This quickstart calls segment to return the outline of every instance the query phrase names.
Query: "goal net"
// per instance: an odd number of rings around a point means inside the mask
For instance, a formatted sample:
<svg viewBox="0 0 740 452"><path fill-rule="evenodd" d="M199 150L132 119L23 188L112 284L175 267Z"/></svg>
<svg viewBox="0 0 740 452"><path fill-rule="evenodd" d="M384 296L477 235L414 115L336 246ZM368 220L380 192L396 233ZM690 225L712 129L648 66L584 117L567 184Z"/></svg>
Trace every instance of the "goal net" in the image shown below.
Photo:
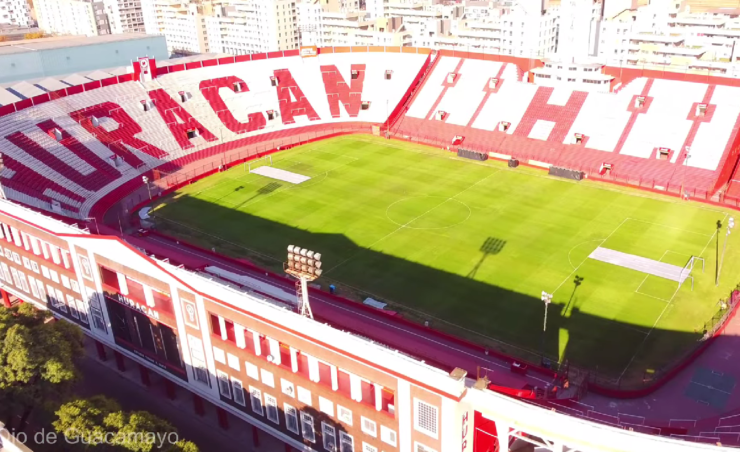
<svg viewBox="0 0 740 452"><path fill-rule="evenodd" d="M250 173L257 168L264 166L272 166L272 155L268 155L263 157L245 162L244 169Z"/></svg>
<svg viewBox="0 0 740 452"><path fill-rule="evenodd" d="M687 279L691 281L691 289L693 292L694 282L693 274L692 274L695 264L701 263L701 270L703 274L705 267L705 262L703 257L692 256L687 263L683 268L680 274L678 286L680 288Z"/></svg>

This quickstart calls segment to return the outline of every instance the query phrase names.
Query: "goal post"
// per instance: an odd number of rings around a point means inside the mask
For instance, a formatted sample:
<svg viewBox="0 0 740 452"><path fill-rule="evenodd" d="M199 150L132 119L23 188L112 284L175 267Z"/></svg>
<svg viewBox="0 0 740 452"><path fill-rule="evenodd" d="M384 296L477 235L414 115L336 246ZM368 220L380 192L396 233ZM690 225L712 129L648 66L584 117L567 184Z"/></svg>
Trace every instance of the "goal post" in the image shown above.
<svg viewBox="0 0 740 452"><path fill-rule="evenodd" d="M702 274L705 270L705 263L704 258L696 256L692 256L682 270L679 277L678 288L680 288L685 280L690 279L691 281L691 289L693 292L694 284L694 280L692 272L696 263L700 262L701 266Z"/></svg>
<svg viewBox="0 0 740 452"><path fill-rule="evenodd" d="M245 162L244 167L244 171L252 172L252 170L262 166L272 166L273 162L272 163L272 158L271 154L266 156L262 157Z"/></svg>

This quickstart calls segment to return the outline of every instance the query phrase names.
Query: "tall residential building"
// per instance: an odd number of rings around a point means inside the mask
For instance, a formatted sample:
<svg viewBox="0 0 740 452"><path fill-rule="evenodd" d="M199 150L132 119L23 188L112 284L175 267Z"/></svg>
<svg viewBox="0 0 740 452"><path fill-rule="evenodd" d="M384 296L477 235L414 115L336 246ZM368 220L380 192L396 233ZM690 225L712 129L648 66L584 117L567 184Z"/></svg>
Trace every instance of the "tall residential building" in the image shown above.
<svg viewBox="0 0 740 452"><path fill-rule="evenodd" d="M294 0L233 0L197 1L143 0L143 20L147 33L164 35L167 40L170 51L174 53L219 53L242 54L260 53L278 50L289 50L298 48L299 44L296 5Z"/></svg>
<svg viewBox="0 0 740 452"><path fill-rule="evenodd" d="M486 2L470 2L465 4L463 17L451 19L449 29L443 26L437 36L420 38L414 45L423 46L432 46L436 48L508 55L531 58L543 58L555 52L558 26L557 8L549 8L546 1L527 3L517 3L512 6L506 6L502 3ZM455 15L456 11L451 11L447 13Z"/></svg>
<svg viewBox="0 0 740 452"><path fill-rule="evenodd" d="M71 35L98 36L98 28L95 14L93 8L93 3L83 0L33 0L33 4L37 19L39 28L47 33Z"/></svg>
<svg viewBox="0 0 740 452"><path fill-rule="evenodd" d="M559 22L557 56L559 60L577 61L596 55L596 44L598 25L601 17L602 3L591 0L562 0L559 10Z"/></svg>
<svg viewBox="0 0 740 452"><path fill-rule="evenodd" d="M737 50L740 39L740 20L736 11L729 9L714 9L699 2L680 2L676 0L653 0L648 3L644 0L631 1L627 10L605 9L598 34L597 51L598 61L609 65L646 67L655 69L669 67L682 72L692 71L711 72L720 75L733 75L738 73L737 64L740 60Z"/></svg>
<svg viewBox="0 0 740 452"><path fill-rule="evenodd" d="M0 24L8 24L23 27L30 27L33 23L31 16L30 6L26 0L0 0Z"/></svg>
<svg viewBox="0 0 740 452"><path fill-rule="evenodd" d="M105 9L105 3L101 0L96 0L92 2L93 13L95 18L95 21L98 35L104 35L111 34L110 24L109 22L108 15Z"/></svg>
<svg viewBox="0 0 740 452"><path fill-rule="evenodd" d="M144 20L141 0L103 0L110 24L111 33L115 34L122 33L145 33Z"/></svg>

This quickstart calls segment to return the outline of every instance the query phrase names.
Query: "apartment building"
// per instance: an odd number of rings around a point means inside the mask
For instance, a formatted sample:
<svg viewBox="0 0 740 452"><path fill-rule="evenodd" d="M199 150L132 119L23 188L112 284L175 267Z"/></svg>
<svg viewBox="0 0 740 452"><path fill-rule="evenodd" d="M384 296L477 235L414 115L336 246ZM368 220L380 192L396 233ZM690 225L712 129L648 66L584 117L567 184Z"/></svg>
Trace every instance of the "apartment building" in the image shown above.
<svg viewBox="0 0 740 452"><path fill-rule="evenodd" d="M170 52L181 54L204 53L227 53L236 55L295 49L299 47L297 14L295 1L285 0L173 1L169 0L143 0L143 20L147 33L166 36Z"/></svg>
<svg viewBox="0 0 740 452"><path fill-rule="evenodd" d="M85 0L33 0L33 4L37 19L39 28L47 33L70 35L95 36L99 35L98 28L98 23L94 10L93 3Z"/></svg>
<svg viewBox="0 0 740 452"><path fill-rule="evenodd" d="M649 2L632 2L630 8L608 15L606 11L600 26L598 41L598 60L607 64L663 68L670 67L674 70L708 72L734 76L739 73L737 68L738 58L737 45L740 38L740 10L733 8L720 8L718 4L711 5L698 1L656 0Z"/></svg>
<svg viewBox="0 0 740 452"><path fill-rule="evenodd" d="M145 33L143 13L141 0L103 0L110 24L111 32L115 34L124 33Z"/></svg>
<svg viewBox="0 0 740 452"><path fill-rule="evenodd" d="M22 27L29 27L33 25L33 21L29 4L26 0L0 0L0 24L7 24Z"/></svg>
<svg viewBox="0 0 740 452"><path fill-rule="evenodd" d="M449 30L443 29L436 37L422 40L421 44L431 44L434 48L500 54L531 58L544 58L555 52L558 27L557 8L549 8L545 2L530 4L518 3L512 6L506 6L492 2L473 2L465 5L464 16L460 19L451 21Z"/></svg>
<svg viewBox="0 0 740 452"><path fill-rule="evenodd" d="M104 35L111 34L110 24L104 2L102 0L92 1L92 6L98 35Z"/></svg>

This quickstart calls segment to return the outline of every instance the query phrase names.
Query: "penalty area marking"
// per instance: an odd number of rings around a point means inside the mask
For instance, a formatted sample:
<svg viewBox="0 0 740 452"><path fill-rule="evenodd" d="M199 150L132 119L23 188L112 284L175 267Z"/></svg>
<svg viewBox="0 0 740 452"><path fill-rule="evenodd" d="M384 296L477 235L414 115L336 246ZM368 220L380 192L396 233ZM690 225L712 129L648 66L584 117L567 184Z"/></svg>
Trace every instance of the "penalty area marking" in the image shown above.
<svg viewBox="0 0 740 452"><path fill-rule="evenodd" d="M621 379L631 365L637 355L642 349L647 340L650 335L655 329L661 319L669 307L671 307L673 300L678 292L679 286L673 294L671 298L666 305L661 313L656 320L646 336L638 347L630 360L620 375L619 380ZM699 257L703 255L709 245L719 230L715 230L713 234L710 235L708 240ZM726 212L722 221L723 225L728 215Z"/></svg>

